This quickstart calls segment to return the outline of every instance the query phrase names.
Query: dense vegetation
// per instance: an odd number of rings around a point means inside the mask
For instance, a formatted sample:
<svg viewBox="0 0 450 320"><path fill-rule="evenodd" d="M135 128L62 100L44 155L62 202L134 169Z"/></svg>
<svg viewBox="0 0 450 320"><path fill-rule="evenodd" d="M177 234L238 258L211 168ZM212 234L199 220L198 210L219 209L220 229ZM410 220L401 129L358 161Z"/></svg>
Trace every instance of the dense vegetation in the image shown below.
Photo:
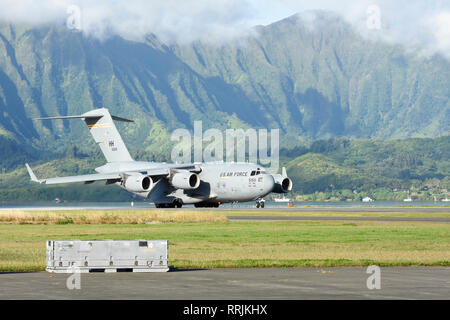
<svg viewBox="0 0 450 320"><path fill-rule="evenodd" d="M359 200L367 196L371 197L377 200L401 200L410 196L417 199L428 200L440 199L447 196L447 192L450 188L450 136L431 139L413 139L386 141L368 140L333 139L316 141L310 147L299 150L302 154L287 164L288 172L295 182L295 194L309 194L299 198L311 200Z"/></svg>

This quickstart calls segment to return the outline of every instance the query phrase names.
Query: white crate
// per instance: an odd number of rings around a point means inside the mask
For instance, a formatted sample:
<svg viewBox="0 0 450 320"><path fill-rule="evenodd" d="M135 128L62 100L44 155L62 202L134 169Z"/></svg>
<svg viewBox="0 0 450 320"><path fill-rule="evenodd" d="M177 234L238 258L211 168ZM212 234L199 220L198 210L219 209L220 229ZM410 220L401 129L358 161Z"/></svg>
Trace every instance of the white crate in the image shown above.
<svg viewBox="0 0 450 320"><path fill-rule="evenodd" d="M47 271L56 273L91 272L119 272L123 271L144 272L165 272L169 270L168 259L168 240L136 240L116 241L112 240L92 241L68 240L70 241L55 241L51 240L46 242L47 254Z"/></svg>

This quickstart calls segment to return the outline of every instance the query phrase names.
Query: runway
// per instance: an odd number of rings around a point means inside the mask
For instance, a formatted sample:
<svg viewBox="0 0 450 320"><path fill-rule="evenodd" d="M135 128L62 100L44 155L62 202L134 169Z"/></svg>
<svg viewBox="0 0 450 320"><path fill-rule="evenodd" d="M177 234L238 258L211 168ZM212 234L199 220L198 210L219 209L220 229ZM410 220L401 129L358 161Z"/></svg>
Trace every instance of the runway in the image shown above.
<svg viewBox="0 0 450 320"><path fill-rule="evenodd" d="M400 217L365 217L333 216L268 216L229 216L226 218L230 221L238 221L259 222L264 221L268 222L273 221L375 221L410 222L446 222L450 223L450 218L436 218Z"/></svg>
<svg viewBox="0 0 450 320"><path fill-rule="evenodd" d="M164 273L117 273L113 274L93 273L80 275L80 289L68 290L66 284L69 274L52 274L45 272L23 273L8 273L0 274L0 299L135 299L216 300L251 299L260 300L281 299L285 300L318 299L450 299L450 267L391 267L381 268L381 288L369 290L367 286L367 280L370 275L366 273L367 268L357 267L347 267L345 268L292 268L181 270Z"/></svg>

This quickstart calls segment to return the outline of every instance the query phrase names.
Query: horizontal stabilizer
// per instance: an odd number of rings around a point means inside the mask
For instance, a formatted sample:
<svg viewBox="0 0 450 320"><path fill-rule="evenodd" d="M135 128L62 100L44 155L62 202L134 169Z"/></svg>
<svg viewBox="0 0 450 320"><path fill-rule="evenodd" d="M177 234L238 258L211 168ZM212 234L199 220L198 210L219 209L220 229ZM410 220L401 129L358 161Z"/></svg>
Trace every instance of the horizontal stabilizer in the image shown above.
<svg viewBox="0 0 450 320"><path fill-rule="evenodd" d="M86 117L82 116L55 116L53 117L36 118L32 119L35 120L48 120L65 119L82 119Z"/></svg>
<svg viewBox="0 0 450 320"><path fill-rule="evenodd" d="M95 118L99 118L103 116L99 115L92 115L88 116L84 115L81 115L77 116L57 116L53 117L37 118L33 119L36 120L48 120L67 119L78 119ZM111 116L113 120L124 122L133 122L135 121L131 120L115 116Z"/></svg>
<svg viewBox="0 0 450 320"><path fill-rule="evenodd" d="M116 121L129 122L133 122L135 121L119 117L112 115L112 119Z"/></svg>

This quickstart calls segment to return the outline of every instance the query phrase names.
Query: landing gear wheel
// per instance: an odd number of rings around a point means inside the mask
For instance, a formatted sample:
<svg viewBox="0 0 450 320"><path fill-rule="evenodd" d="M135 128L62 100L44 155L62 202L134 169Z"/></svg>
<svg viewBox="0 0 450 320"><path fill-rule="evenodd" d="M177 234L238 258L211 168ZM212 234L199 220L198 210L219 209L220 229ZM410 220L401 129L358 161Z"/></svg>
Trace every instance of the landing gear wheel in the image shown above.
<svg viewBox="0 0 450 320"><path fill-rule="evenodd" d="M182 204L168 203L161 203L159 204L155 204L155 207L158 208L174 208L176 207L181 208Z"/></svg>
<svg viewBox="0 0 450 320"><path fill-rule="evenodd" d="M221 202L201 202L199 203L194 204L195 209L196 208L218 208L220 206Z"/></svg>
<svg viewBox="0 0 450 320"><path fill-rule="evenodd" d="M256 208L264 208L265 204L265 200L263 199L259 200L257 200L256 203Z"/></svg>
<svg viewBox="0 0 450 320"><path fill-rule="evenodd" d="M175 199L172 204L173 208L182 208L183 202L181 199Z"/></svg>

